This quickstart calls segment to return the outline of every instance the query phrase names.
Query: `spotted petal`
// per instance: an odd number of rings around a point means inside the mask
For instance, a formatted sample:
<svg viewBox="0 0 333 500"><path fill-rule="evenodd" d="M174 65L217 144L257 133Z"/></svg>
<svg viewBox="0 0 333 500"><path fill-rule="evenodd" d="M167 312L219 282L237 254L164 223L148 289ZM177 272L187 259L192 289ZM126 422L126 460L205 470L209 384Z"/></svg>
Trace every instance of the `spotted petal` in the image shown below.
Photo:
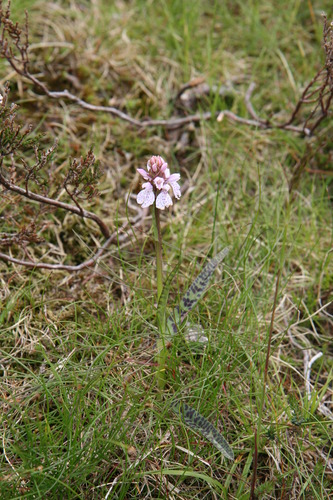
<svg viewBox="0 0 333 500"><path fill-rule="evenodd" d="M180 180L180 175L179 173L175 173L171 175L169 173L167 180L170 184L171 184L176 181Z"/></svg>
<svg viewBox="0 0 333 500"><path fill-rule="evenodd" d="M143 209L144 208L148 207L154 203L155 197L153 190L153 188L149 182L143 184L144 189L139 192L137 196L137 203L141 205Z"/></svg>
<svg viewBox="0 0 333 500"><path fill-rule="evenodd" d="M157 197L156 200L156 207L161 210L163 210L168 207L172 205L173 205L172 200L170 196L167 192L163 190Z"/></svg>
<svg viewBox="0 0 333 500"><path fill-rule="evenodd" d="M173 182L168 181L172 188L175 198L178 199L180 198L181 194L180 186L179 186L178 182L175 181Z"/></svg>
<svg viewBox="0 0 333 500"><path fill-rule="evenodd" d="M161 177L156 177L153 182L154 182L155 185L158 190L161 190L163 187L165 180Z"/></svg>

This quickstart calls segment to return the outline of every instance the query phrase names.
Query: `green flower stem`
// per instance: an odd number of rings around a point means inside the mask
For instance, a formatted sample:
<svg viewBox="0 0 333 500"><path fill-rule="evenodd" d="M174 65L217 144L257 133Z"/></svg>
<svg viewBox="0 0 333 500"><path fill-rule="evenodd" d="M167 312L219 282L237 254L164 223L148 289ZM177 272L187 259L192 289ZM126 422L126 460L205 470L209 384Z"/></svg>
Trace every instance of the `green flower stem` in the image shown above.
<svg viewBox="0 0 333 500"><path fill-rule="evenodd" d="M153 227L155 244L156 256L157 278L157 301L158 303L163 290L162 257L162 242L159 210L154 203L153 220ZM165 386L165 372L166 356L167 354L165 346L165 323L164 318L158 318L158 325L160 335L157 343L157 360L158 366L156 375L158 387L163 390Z"/></svg>
<svg viewBox="0 0 333 500"><path fill-rule="evenodd" d="M163 286L162 263L163 265L162 256L162 239L161 235L160 216L159 210L154 203L153 220L153 226L155 245L156 255L157 277L157 303L159 300L162 292Z"/></svg>

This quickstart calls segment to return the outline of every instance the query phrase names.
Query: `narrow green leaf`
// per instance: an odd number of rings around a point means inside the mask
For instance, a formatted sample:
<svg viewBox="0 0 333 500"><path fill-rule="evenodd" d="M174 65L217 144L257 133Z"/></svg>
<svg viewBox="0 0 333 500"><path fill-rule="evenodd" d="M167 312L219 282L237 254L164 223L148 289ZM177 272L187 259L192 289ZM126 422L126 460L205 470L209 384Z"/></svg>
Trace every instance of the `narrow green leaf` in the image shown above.
<svg viewBox="0 0 333 500"><path fill-rule="evenodd" d="M177 402L172 404L172 408L174 412L180 416L185 425L186 425L195 431L201 433L205 437L225 456L231 460L234 460L234 455L233 451L227 442L214 426L204 417L199 413L195 410L183 402Z"/></svg>
<svg viewBox="0 0 333 500"><path fill-rule="evenodd" d="M212 486L216 488L220 491L223 491L223 487L220 482L211 477L206 474L195 471L188 468L187 469L181 468L183 469L167 469L161 468L163 469L154 470L148 469L150 470L145 470L135 473L134 477L143 477L147 475L168 475L184 477L193 477L197 479L201 479L205 481Z"/></svg>
<svg viewBox="0 0 333 500"><path fill-rule="evenodd" d="M173 311L167 320L167 332L172 335L177 333L179 324L183 321L188 312L191 311L201 298L205 292L208 286L213 273L220 262L225 258L229 251L229 247L226 247L207 263L202 271L195 280L182 298L179 305Z"/></svg>

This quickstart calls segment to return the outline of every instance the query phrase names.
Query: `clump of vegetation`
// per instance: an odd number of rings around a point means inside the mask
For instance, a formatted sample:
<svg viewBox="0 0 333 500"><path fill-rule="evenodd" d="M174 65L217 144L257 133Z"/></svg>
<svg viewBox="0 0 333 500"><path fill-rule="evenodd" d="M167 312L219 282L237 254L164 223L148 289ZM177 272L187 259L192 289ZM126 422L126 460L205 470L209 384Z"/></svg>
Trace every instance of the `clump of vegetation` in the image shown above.
<svg viewBox="0 0 333 500"><path fill-rule="evenodd" d="M268 2L259 7L247 2L215 6L204 2L92 2L27 2L28 13L22 24L22 2L0 3L1 98L0 107L0 303L0 387L2 404L0 496L6 498L226 498L328 498L332 493L332 300L332 164L333 25L312 7ZM181 177L166 170L164 159L154 174L142 168L152 153L161 154ZM228 255L222 272L218 264ZM173 205L172 193L181 201ZM141 190L140 173L146 183Z"/></svg>

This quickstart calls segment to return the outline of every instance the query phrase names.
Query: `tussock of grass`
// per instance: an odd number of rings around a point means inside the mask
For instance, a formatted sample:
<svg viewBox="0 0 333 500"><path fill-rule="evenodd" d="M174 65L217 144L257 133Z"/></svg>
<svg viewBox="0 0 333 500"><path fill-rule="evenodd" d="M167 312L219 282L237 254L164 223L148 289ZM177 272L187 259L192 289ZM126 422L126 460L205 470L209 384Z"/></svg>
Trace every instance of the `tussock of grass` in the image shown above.
<svg viewBox="0 0 333 500"><path fill-rule="evenodd" d="M113 117L82 110L73 103L47 100L1 61L2 83L10 79L12 99L21 104L20 120L35 124L48 146L57 136L59 144L52 171L55 183L64 177L69 158L86 153L92 143L103 170L99 195L89 207L104 219L113 231L137 211L127 193L139 191L137 170L151 153L162 154L182 175L185 191L179 203L162 216L167 271L173 268L182 256L182 265L169 295L173 307L201 269L206 255L229 245L231 252L204 299L190 315L189 322L200 325L209 343L192 346L179 334L168 352L166 399L160 400L155 385L156 323L154 261L149 218L110 249L96 267L70 275L63 272L33 271L1 262L0 361L1 425L2 446L0 482L0 498L102 498L247 499L250 495L255 456L255 429L258 433L256 498L324 499L333 494L332 393L332 177L329 167L332 157L332 123L324 120L315 138L308 139L280 130L259 131L236 123L211 121L169 132L162 129L135 130ZM30 17L32 67L52 89L67 89L94 104L112 104L136 117L166 118L182 112L173 99L183 84L201 75L209 85L229 85L233 98L210 95L196 104L200 110L214 110L226 105L234 112L245 117L244 95L251 80L258 84L252 102L263 118L279 111L283 120L322 61L320 9L331 8L330 3L244 2L150 2L25 1ZM95 226L59 212L43 213L34 208L37 218L49 224L44 229L45 243L28 249L32 256L56 262L82 262L99 239ZM218 428L232 446L236 459L231 466L210 443L188 430L171 410L170 400L181 400L191 405ZM264 370L276 281L280 269L280 277L265 398L263 402ZM294 169L308 146L313 152L292 193L288 192ZM310 368L310 392L306 383L311 358L321 350L323 354ZM22 18L21 2L12 1L15 19ZM1 211L6 215L14 205L2 198ZM17 203L23 221L30 203ZM8 219L1 219L2 231L8 231Z"/></svg>

